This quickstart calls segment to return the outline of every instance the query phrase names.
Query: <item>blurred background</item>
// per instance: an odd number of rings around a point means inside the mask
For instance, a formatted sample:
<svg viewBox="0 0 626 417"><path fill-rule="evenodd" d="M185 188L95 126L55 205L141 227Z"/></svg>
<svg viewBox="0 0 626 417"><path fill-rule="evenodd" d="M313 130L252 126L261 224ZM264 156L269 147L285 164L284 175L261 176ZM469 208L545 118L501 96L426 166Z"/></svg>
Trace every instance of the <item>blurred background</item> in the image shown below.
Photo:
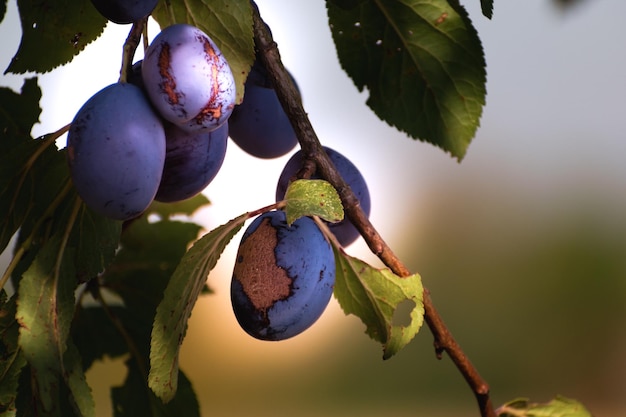
<svg viewBox="0 0 626 417"><path fill-rule="evenodd" d="M626 163L625 103L626 91L626 4L623 0L531 1L517 2L495 1L493 21L481 16L479 0L463 0L483 41L487 62L488 94L480 129L461 164L431 145L412 140L377 119L364 103L368 92L359 93L338 65L322 1L296 2L257 0L262 16L270 26L284 62L299 84L307 111L322 143L344 153L361 169L371 188L373 223L407 266L421 277L454 335L491 387L496 406L519 396L543 403L560 394L583 401L596 417L626 416ZM204 416L479 416L472 393L447 357L436 360L429 331L425 326L410 345L393 358L383 362L381 346L368 339L358 318L344 316L334 299L317 325L294 339L276 343L253 340L238 327L231 309L228 288L239 236L235 238L208 279L216 294L198 300L182 350L181 367L194 384ZM72 63L39 77L43 91L41 123L35 126L33 135L48 133L69 122L85 100L101 88L117 80L127 26L110 24L104 34ZM262 161L246 155L231 142L223 169L205 191L213 204L197 213L196 220L209 230L240 214L273 202L276 180L288 157ZM88 371L101 416L110 416L109 386L124 381L122 361L106 360ZM4 71L19 44L20 30L15 0L8 1L8 14L0 28L0 66ZM347 249L348 253L378 265L361 239ZM2 75L0 84L19 90L24 76ZM159 28L153 23L150 28L153 37ZM6 252L0 263L6 265Z"/></svg>

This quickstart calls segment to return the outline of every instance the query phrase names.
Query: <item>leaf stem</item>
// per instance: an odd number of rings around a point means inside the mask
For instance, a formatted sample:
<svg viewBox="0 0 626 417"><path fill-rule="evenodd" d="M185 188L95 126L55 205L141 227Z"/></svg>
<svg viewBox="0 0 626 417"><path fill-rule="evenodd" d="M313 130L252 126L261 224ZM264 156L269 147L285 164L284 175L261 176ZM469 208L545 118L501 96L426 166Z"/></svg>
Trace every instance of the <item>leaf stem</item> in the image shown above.
<svg viewBox="0 0 626 417"><path fill-rule="evenodd" d="M370 222L360 206L358 199L333 165L323 148L300 101L296 87L282 64L278 48L261 17L257 5L251 0L253 13L254 37L259 56L266 68L281 103L292 124L298 138L305 160L313 161L320 176L331 183L336 189L341 199L348 217L360 232L372 252L397 275L405 277L412 275L408 269L390 248ZM434 306L428 290L424 288L425 319L434 338L434 344L437 357L441 358L443 352L446 352L470 386L477 400L482 417L497 417L489 396L489 386L472 364L452 335Z"/></svg>

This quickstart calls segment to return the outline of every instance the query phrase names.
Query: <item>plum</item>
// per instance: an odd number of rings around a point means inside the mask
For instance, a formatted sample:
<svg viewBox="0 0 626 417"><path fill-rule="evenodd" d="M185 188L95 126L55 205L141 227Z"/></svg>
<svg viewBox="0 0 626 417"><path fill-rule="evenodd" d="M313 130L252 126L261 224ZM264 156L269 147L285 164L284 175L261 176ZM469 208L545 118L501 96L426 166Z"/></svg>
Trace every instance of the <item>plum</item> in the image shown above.
<svg viewBox="0 0 626 417"><path fill-rule="evenodd" d="M161 181L155 199L162 202L172 202L181 201L194 196L203 190L214 179L221 167L225 158L228 138L228 122L212 132L201 131L197 132L187 132L169 123L165 123L166 147L165 165Z"/></svg>
<svg viewBox="0 0 626 417"><path fill-rule="evenodd" d="M92 3L101 15L114 23L123 24L129 24L149 15L155 8L159 0L92 0Z"/></svg>
<svg viewBox="0 0 626 417"><path fill-rule="evenodd" d="M164 29L157 35L146 50L141 69L145 89L152 103L163 118L187 130L215 130L228 119L234 107L235 99L235 82L230 66L217 46L210 37L197 27L187 24L175 24Z"/></svg>
<svg viewBox="0 0 626 417"><path fill-rule="evenodd" d="M311 326L321 315L327 306L333 291L335 279L335 262L332 248L319 228L310 217L301 217L290 226L287 225L285 213L281 211L270 211L256 217L244 233L238 250L231 283L231 299L234 312L241 327L249 334L257 339L274 341L283 340L299 334Z"/></svg>
<svg viewBox="0 0 626 417"><path fill-rule="evenodd" d="M245 152L256 157L269 159L285 155L297 145L298 140L294 130L263 67L257 61L253 66L246 80L244 97L242 103L236 106L229 120L230 130L229 134L232 140Z"/></svg>
<svg viewBox="0 0 626 417"><path fill-rule="evenodd" d="M356 166L347 158L342 154L328 147L324 147L326 152L342 177L351 188L360 202L361 208L368 217L371 210L371 202L369 190L366 182L363 176ZM298 151L288 160L280 175L277 186L276 193L276 201L281 201L284 197L289 183L293 178L301 167L302 161L302 152ZM341 245L345 247L354 242L360 235L355 226L346 218L340 222L328 224L329 228L338 240ZM319 179L319 176L313 174L312 179Z"/></svg>
<svg viewBox="0 0 626 417"><path fill-rule="evenodd" d="M125 220L135 217L144 211L153 200L161 180L165 157L165 134L161 120L155 113L140 88L129 83L116 83L106 87L95 94L79 109L72 122L67 137L67 156L72 180L78 193L87 205L95 211L114 219Z"/></svg>

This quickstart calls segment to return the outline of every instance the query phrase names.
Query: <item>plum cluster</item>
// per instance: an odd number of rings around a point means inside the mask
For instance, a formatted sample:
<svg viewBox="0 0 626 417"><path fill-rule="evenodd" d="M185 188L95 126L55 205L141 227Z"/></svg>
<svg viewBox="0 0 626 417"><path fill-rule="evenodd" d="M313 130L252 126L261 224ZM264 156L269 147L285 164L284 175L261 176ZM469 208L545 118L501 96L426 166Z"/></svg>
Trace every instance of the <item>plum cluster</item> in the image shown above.
<svg viewBox="0 0 626 417"><path fill-rule="evenodd" d="M238 323L249 335L262 340L283 340L299 334L311 326L322 314L329 302L333 290L335 278L335 261L333 249L315 221L308 217L299 218L290 226L283 211L269 211L257 217L245 231L239 246L231 282L231 303ZM342 154L328 147L323 148L343 178L354 191L364 212L369 216L371 205L368 187L362 175L355 165ZM302 152L298 151L288 161L279 178L276 191L276 201L284 199L289 182L295 178L303 162ZM349 220L345 219L338 223L327 225L342 246L347 246L358 238L359 232Z"/></svg>
<svg viewBox="0 0 626 417"><path fill-rule="evenodd" d="M78 111L71 125L67 139L67 153L71 176L78 193L88 206L100 213L113 219L126 220L141 214L153 200L172 202L186 199L201 192L213 179L221 167L225 157L228 134L228 120L235 103L235 83L230 67L214 42L201 30L189 24L177 24L168 27L158 34L146 50L144 60L134 66L128 82L109 85L92 96Z"/></svg>
<svg viewBox="0 0 626 417"><path fill-rule="evenodd" d="M109 85L92 96L79 110L73 120L67 138L67 157L73 182L78 193L87 205L97 212L114 219L127 220L140 215L152 201L172 202L184 200L201 192L216 176L224 160L229 136L243 151L260 158L274 158L285 155L296 147L298 140L265 69L258 58L252 67L245 84L245 94L241 105L235 106L235 82L228 63L212 40L198 28L185 24L177 24L163 29L146 49L143 60L135 63L127 75L127 81ZM231 281L231 301L236 318L243 329L253 337L264 340L282 340L295 336L310 327L322 314L330 300L335 282L335 260L332 245L312 218L303 217L288 226L284 211L268 211L257 217L245 231L240 243ZM113 22L134 21L149 14L154 7L153 0L123 1L93 0L95 6ZM353 190L366 214L370 213L370 195L363 176L352 162L334 149L324 149L339 172ZM278 180L275 197L277 202L284 198L288 185L297 175L304 162L302 152L298 151L287 162ZM358 239L359 231L347 220L327 226L343 247Z"/></svg>

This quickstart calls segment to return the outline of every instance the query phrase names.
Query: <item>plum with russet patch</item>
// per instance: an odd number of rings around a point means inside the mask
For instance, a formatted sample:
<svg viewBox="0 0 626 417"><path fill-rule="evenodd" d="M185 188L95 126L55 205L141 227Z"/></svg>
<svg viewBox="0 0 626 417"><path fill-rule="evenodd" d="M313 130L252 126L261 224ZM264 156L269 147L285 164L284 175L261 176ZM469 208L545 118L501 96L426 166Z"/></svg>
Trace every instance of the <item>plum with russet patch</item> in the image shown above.
<svg viewBox="0 0 626 417"><path fill-rule="evenodd" d="M188 131L201 130L213 131L226 122L233 110L236 97L235 81L229 64L213 40L199 28L188 24L175 24L164 29L156 36L147 49L141 67L142 77L146 92L154 106L163 118Z"/></svg>
<svg viewBox="0 0 626 417"><path fill-rule="evenodd" d="M231 300L236 319L246 332L257 339L275 341L291 338L303 332L316 322L326 308L332 295L335 279L335 263L333 249L315 222L309 217L298 218L291 226L287 225L285 213L281 211L270 211L256 217L244 233L240 243L235 263L231 284Z"/></svg>

